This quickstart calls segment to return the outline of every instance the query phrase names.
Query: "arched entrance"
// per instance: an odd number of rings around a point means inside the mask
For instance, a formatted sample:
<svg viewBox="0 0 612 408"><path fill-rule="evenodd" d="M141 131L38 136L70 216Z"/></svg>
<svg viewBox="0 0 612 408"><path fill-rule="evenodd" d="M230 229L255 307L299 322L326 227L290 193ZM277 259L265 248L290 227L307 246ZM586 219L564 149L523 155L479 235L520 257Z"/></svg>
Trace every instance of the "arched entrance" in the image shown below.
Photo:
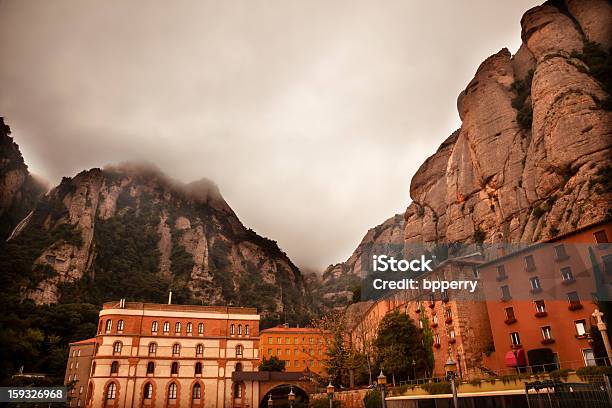
<svg viewBox="0 0 612 408"><path fill-rule="evenodd" d="M293 404L293 408L307 408L309 400L308 393L298 386L287 384L281 384L274 387L264 394L260 402L259 408L268 408L268 401L271 395L273 403L273 408L289 408L290 404L288 398L289 393L293 390L296 398Z"/></svg>

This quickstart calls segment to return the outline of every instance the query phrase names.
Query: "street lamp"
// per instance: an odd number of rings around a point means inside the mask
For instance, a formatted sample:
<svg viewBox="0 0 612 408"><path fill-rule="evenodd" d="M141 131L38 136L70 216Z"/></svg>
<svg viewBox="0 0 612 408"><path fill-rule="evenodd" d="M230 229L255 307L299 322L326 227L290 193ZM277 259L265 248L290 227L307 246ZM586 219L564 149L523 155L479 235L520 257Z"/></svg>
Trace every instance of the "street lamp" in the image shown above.
<svg viewBox="0 0 612 408"><path fill-rule="evenodd" d="M328 396L329 402L329 408L333 408L333 396L335 389L332 383L331 382L331 378L330 381L327 387L326 386L326 391Z"/></svg>
<svg viewBox="0 0 612 408"><path fill-rule="evenodd" d="M445 364L445 368L447 372L447 380L450 382L453 396L453 404L454 408L459 408L458 402L458 398L456 384L455 382L456 378L456 362L452 358L450 354Z"/></svg>
<svg viewBox="0 0 612 408"><path fill-rule="evenodd" d="M385 390L387 381L386 377L383 373L382 368L377 378L378 385L381 391L381 396L382 408L386 408L385 394Z"/></svg>
<svg viewBox="0 0 612 408"><path fill-rule="evenodd" d="M416 372L415 367L416 369L416 363L415 359L412 359L413 376L413 380L416 380Z"/></svg>
<svg viewBox="0 0 612 408"><path fill-rule="evenodd" d="M290 407L293 408L293 403L295 400L296 396L294 392L293 393L293 389L291 386L290 393L288 395L288 399L290 403Z"/></svg>
<svg viewBox="0 0 612 408"><path fill-rule="evenodd" d="M271 394L270 393L269 398L267 402L267 406L270 408L274 407L273 406L273 402Z"/></svg>

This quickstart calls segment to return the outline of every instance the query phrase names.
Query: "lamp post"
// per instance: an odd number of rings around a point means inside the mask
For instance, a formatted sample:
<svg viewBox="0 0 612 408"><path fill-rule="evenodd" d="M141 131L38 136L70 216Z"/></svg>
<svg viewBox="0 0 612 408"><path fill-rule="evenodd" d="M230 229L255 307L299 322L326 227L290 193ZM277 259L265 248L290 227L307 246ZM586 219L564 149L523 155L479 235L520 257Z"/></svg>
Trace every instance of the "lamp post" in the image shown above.
<svg viewBox="0 0 612 408"><path fill-rule="evenodd" d="M271 394L270 393L267 403L268 408L272 408L273 406L273 402Z"/></svg>
<svg viewBox="0 0 612 408"><path fill-rule="evenodd" d="M602 340L603 341L606 353L606 364L610 364L610 358L612 358L612 346L611 346L607 331L607 326L603 319L604 314L597 309L591 315L596 319L597 327L601 334Z"/></svg>
<svg viewBox="0 0 612 408"><path fill-rule="evenodd" d="M450 354L445 364L445 366L447 373L447 380L450 382L453 396L453 404L454 408L459 408L457 391L456 382L456 362L452 358Z"/></svg>
<svg viewBox="0 0 612 408"><path fill-rule="evenodd" d="M293 390L292 385L290 391L288 395L288 399L290 403L290 408L293 408L293 404L295 400L296 396Z"/></svg>
<svg viewBox="0 0 612 408"><path fill-rule="evenodd" d="M411 364L412 362L413 374L413 380L416 380L416 363L415 359L412 359L412 360Z"/></svg>
<svg viewBox="0 0 612 408"><path fill-rule="evenodd" d="M385 393L386 385L387 381L386 377L383 373L382 368L377 378L378 385L379 387L381 392L381 396L382 408L386 408Z"/></svg>
<svg viewBox="0 0 612 408"><path fill-rule="evenodd" d="M330 380L330 381L327 387L326 386L326 391L328 396L329 402L329 408L333 408L333 396L335 389Z"/></svg>

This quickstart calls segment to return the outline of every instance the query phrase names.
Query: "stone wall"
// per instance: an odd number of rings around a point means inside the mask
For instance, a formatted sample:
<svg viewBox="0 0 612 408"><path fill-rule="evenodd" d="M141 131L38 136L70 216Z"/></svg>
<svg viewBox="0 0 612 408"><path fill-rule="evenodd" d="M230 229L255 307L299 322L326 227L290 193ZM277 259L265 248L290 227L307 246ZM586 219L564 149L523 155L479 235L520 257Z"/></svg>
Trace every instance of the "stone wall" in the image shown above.
<svg viewBox="0 0 612 408"><path fill-rule="evenodd" d="M343 391L334 393L334 400L338 400L341 401L341 408L365 408L364 402L364 398L368 390L366 389L355 390ZM317 394L311 394L309 399L313 399L328 398L326 393L319 393Z"/></svg>

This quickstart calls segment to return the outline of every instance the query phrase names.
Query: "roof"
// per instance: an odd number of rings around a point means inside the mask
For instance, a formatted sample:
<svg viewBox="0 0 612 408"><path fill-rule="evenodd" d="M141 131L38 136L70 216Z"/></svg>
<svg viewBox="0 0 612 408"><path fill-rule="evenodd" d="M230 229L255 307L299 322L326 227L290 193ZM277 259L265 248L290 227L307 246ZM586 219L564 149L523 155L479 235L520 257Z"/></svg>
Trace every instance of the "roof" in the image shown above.
<svg viewBox="0 0 612 408"><path fill-rule="evenodd" d="M168 304L133 302L124 302L123 307L121 307L121 301L112 301L103 303L103 309L122 309L143 310L166 311L191 312L202 312L228 314L248 314L257 315L257 308L224 306L208 306L190 305Z"/></svg>
<svg viewBox="0 0 612 408"><path fill-rule="evenodd" d="M95 344L96 342L96 338L91 338L83 340L80 341L68 343L71 345L80 345L91 344Z"/></svg>
<svg viewBox="0 0 612 408"><path fill-rule="evenodd" d="M297 327L292 328L281 325L282 326L278 326L271 328L265 329L260 331L260 334L271 333L283 333L288 334L293 333L298 334L323 334L324 332L323 330L318 328L304 327L303 328Z"/></svg>

